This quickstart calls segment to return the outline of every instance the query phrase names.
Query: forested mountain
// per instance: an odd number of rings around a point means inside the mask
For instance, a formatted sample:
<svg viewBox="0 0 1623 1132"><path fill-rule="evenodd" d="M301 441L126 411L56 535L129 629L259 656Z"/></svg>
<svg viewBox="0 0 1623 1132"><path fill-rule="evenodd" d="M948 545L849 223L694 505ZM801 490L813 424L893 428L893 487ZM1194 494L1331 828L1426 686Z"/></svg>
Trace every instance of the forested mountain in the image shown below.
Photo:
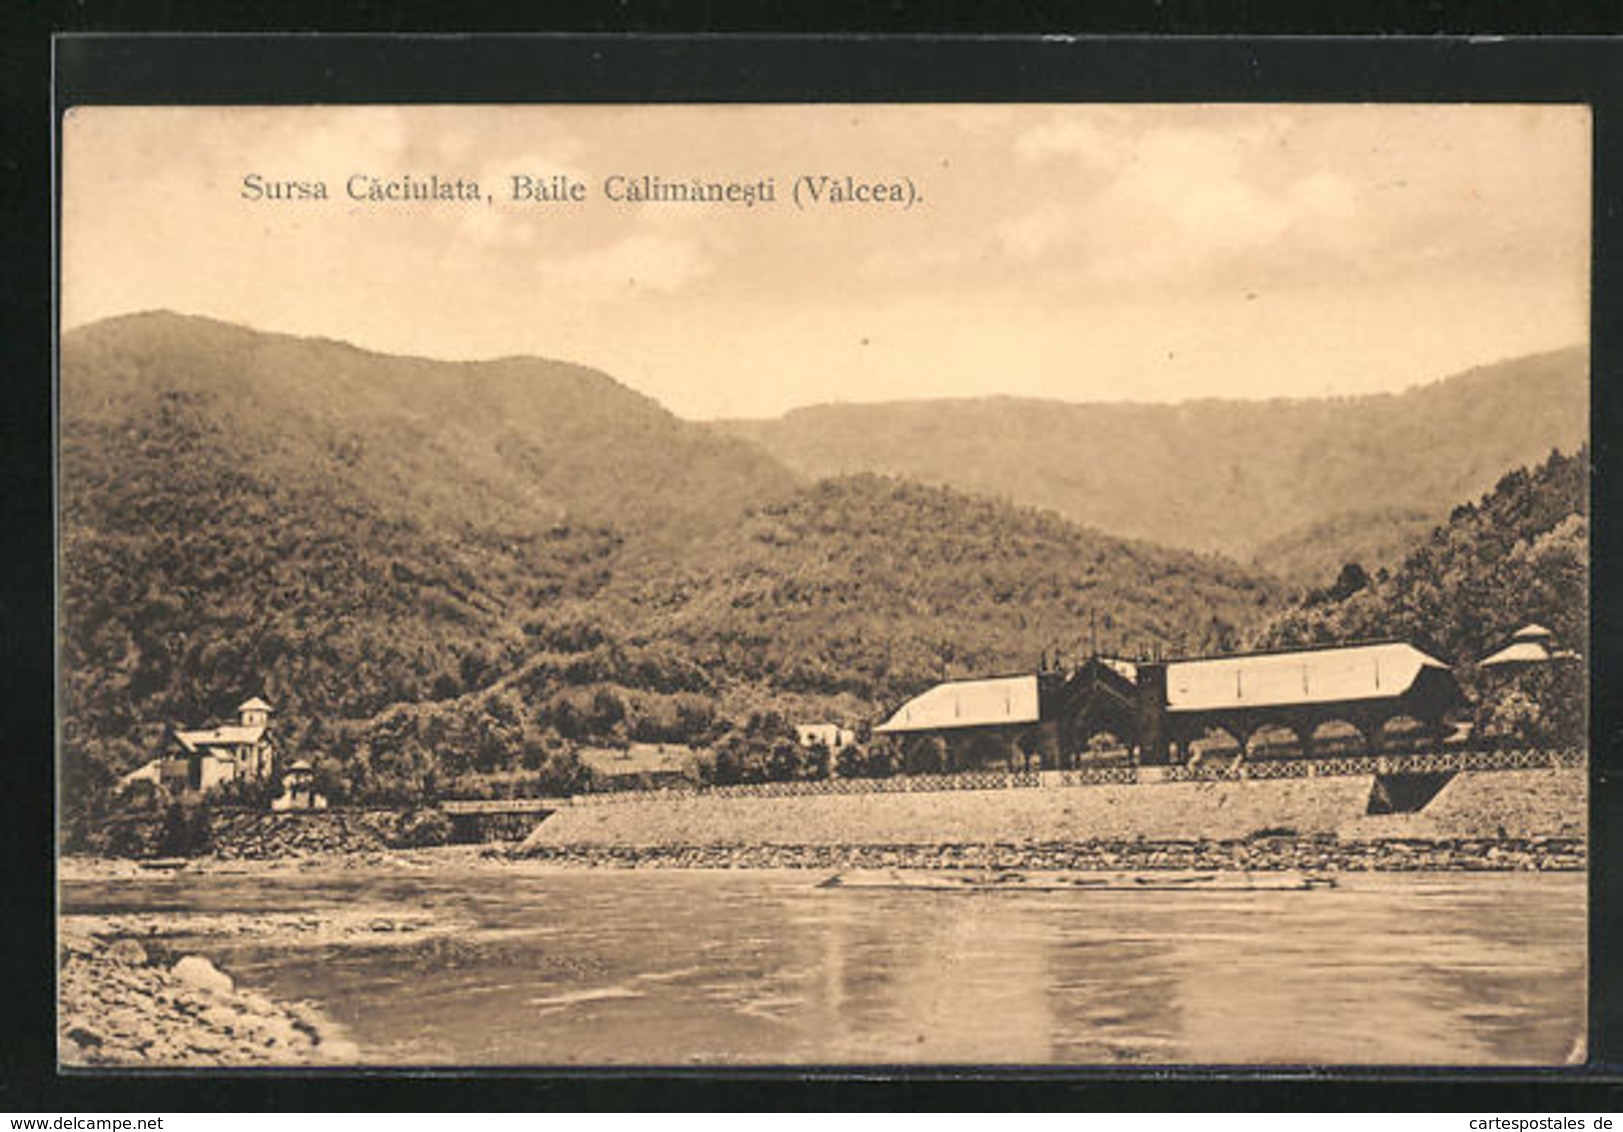
<svg viewBox="0 0 1623 1132"><path fill-rule="evenodd" d="M1124 543L1059 518L942 490L867 477L802 487L764 451L676 418L601 374L551 362L444 363L395 357L172 315L139 315L79 329L62 343L60 463L64 778L69 806L163 749L166 725L222 719L250 693L273 702L282 749L315 758L344 797L403 797L468 771L566 768L573 743L712 740L766 712L860 721L940 675L1032 666L1042 648L1156 640L1216 645L1247 631L1277 607L1277 590L1250 571L1217 560Z"/></svg>
<svg viewBox="0 0 1623 1132"><path fill-rule="evenodd" d="M448 699L490 684L529 653L523 625L534 610L595 594L608 580L630 536L643 541L639 553L735 522L744 505L793 489L793 477L756 448L687 423L598 372L535 359L459 364L378 355L339 343L260 333L209 320L159 313L111 320L68 333L62 345L59 458L65 752L93 750L100 767L125 770L161 746L165 722L220 719L250 690L278 704L280 730L296 745L316 722L369 717L393 704Z"/></svg>
<svg viewBox="0 0 1623 1132"><path fill-rule="evenodd" d="M936 679L1031 669L1042 651L1062 648L1075 658L1094 636L1101 648L1133 649L1172 644L1191 649L1229 647L1280 600L1280 586L1224 559L1124 541L1078 527L1056 515L894 479L860 476L820 482L781 503L763 506L723 537L605 593L643 637L681 646L705 667L799 692L850 693L866 701L893 701Z"/></svg>
<svg viewBox="0 0 1623 1132"><path fill-rule="evenodd" d="M1007 398L827 406L796 410L777 420L725 422L732 433L753 439L804 476L823 476L868 471L899 475L1042 507L1118 535L1249 559L1268 546L1301 545L1310 529L1328 564L1355 557L1359 542L1327 548L1324 540L1340 531L1360 538L1359 514L1396 509L1441 522L1456 502L1479 495L1509 468L1535 463L1553 448L1572 450L1588 436L1588 367L1586 351L1575 348L1482 367L1399 394L1334 399L1251 402L1211 400L1170 405L1068 403ZM1271 553L1270 559L1294 569L1294 557Z"/></svg>
<svg viewBox="0 0 1623 1132"><path fill-rule="evenodd" d="M321 730L341 756L353 791L374 794L463 774L543 767L573 744L638 741L709 744L750 733L765 742L783 738L759 720L868 722L940 678L1034 669L1040 653L1062 647L1077 658L1092 632L1113 647L1176 641L1195 647L1230 645L1280 606L1280 588L1268 578L1227 562L1097 535L1053 516L953 492L869 476L815 483L787 500L751 510L733 532L691 543L659 562L621 558L622 570L597 594L546 603L523 625L527 653L490 689L450 700L399 705L376 718Z"/></svg>
<svg viewBox="0 0 1623 1132"><path fill-rule="evenodd" d="M1481 722L1492 724L1506 712L1539 713L1541 720L1517 722L1522 735L1570 743L1582 736L1589 611L1589 451L1586 445L1571 455L1553 453L1535 468L1511 471L1477 502L1462 505L1395 569L1379 571L1361 587L1356 579L1340 593L1320 593L1275 619L1255 639L1262 645L1296 645L1384 636L1404 637L1433 649L1440 657L1462 666L1482 699ZM1529 674L1528 679L1548 686L1523 694L1526 689L1502 688L1469 668L1530 622L1552 630L1557 647L1577 654L1576 662Z"/></svg>
<svg viewBox="0 0 1623 1132"><path fill-rule="evenodd" d="M1567 648L1586 650L1588 630L1589 500L1589 453L1587 445L1571 456L1553 452L1539 466L1511 471L1477 502L1462 504L1393 570L1380 572L1366 586L1339 599L1312 601L1279 616L1259 636L1263 644L1291 645L1389 635L1424 641L1449 660L1470 663L1505 641L1513 631L1532 621L1548 627Z"/></svg>
<svg viewBox="0 0 1623 1132"><path fill-rule="evenodd" d="M1401 507L1383 507L1340 513L1328 519L1292 530L1259 546L1252 557L1255 565L1284 581L1303 588L1324 587L1349 561L1355 561L1368 570L1397 566L1409 552L1421 544L1448 513Z"/></svg>

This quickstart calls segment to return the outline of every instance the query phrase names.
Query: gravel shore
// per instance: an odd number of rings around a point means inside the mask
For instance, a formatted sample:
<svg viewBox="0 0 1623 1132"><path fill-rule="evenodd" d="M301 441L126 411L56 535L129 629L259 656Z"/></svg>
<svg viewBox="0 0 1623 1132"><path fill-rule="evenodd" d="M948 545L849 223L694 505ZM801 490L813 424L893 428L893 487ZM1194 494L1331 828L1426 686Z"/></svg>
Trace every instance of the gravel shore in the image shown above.
<svg viewBox="0 0 1623 1132"><path fill-rule="evenodd" d="M565 866L638 868L971 869L1055 871L1178 870L1209 871L1403 872L1507 871L1524 872L1578 872L1586 868L1586 848L1582 839L1558 838L1467 840L1402 840L1343 842L1333 838L1280 837L1230 841L1111 841L981 844L871 845L530 846L522 852L530 860Z"/></svg>
<svg viewBox="0 0 1623 1132"><path fill-rule="evenodd" d="M171 960L160 947L118 929L91 930L64 923L59 936L58 1058L62 1065L76 1067L139 1067L285 1066L354 1063L360 1052L313 1008L305 1004L275 1002L265 996L236 988L231 978L202 956L187 954Z"/></svg>
<svg viewBox="0 0 1623 1132"><path fill-rule="evenodd" d="M396 871L406 874L442 869L501 865L509 860L509 847L497 845L461 845L419 849L346 851L342 850L305 851L253 859L210 854L195 857L138 859L66 853L57 860L58 881L85 881L146 878L168 874L259 876L337 871Z"/></svg>

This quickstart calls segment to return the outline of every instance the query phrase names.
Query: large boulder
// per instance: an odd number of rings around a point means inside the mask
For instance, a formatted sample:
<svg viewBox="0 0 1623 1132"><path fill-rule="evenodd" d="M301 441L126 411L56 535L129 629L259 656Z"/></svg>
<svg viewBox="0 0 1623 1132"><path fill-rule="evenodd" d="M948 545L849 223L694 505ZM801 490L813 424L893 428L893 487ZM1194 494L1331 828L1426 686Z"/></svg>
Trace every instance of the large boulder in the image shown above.
<svg viewBox="0 0 1623 1132"><path fill-rule="evenodd" d="M136 940L126 938L118 940L109 946L106 953L108 959L116 963L131 966L143 966L147 964L148 958L146 951Z"/></svg>
<svg viewBox="0 0 1623 1132"><path fill-rule="evenodd" d="M59 939L61 962L64 966L71 958L87 959L94 956L98 950L95 941L82 934L64 932Z"/></svg>
<svg viewBox="0 0 1623 1132"><path fill-rule="evenodd" d="M231 993L234 988L233 980L204 957L189 954L177 961L171 969L171 974L181 981L193 987L218 993Z"/></svg>

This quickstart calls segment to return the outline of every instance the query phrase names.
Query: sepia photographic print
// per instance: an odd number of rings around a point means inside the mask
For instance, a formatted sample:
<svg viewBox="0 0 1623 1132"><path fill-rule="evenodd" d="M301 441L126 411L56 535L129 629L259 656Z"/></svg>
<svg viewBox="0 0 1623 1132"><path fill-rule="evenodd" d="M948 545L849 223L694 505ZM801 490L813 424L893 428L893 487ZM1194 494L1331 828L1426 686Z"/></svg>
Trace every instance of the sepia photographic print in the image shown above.
<svg viewBox="0 0 1623 1132"><path fill-rule="evenodd" d="M432 1066L1566 1066L1587 1061L1591 112L1582 104L816 104L78 106L61 125L57 1060L71 1069Z"/></svg>

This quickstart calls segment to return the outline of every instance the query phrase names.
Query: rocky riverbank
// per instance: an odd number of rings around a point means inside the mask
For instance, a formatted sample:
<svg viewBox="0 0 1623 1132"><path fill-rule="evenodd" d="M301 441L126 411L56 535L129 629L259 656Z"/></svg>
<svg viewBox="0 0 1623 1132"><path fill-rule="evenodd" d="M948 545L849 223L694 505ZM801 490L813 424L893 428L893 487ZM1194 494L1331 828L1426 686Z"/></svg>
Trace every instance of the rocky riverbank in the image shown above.
<svg viewBox="0 0 1623 1132"><path fill-rule="evenodd" d="M364 850L339 849L307 850L294 853L270 853L260 858L213 855L144 859L66 853L58 859L57 874L60 881L101 880L124 878L150 878L167 874L263 876L277 874L370 871L389 870L410 873L449 868L476 867L482 863L498 865L509 860L508 847L492 845L464 845L422 849Z"/></svg>
<svg viewBox="0 0 1623 1132"><path fill-rule="evenodd" d="M1577 872L1586 868L1586 846L1582 839L1567 838L1341 841L1333 837L1298 838L1286 836L1227 841L1097 841L1007 844L861 845L534 846L521 851L526 859L564 866L637 868L972 869L1055 871L1139 870L1362 872L1465 871Z"/></svg>
<svg viewBox="0 0 1623 1132"><path fill-rule="evenodd" d="M360 1052L313 1008L304 1003L278 1003L256 992L238 989L231 978L206 958L190 953L175 957L159 942L137 938L133 924L63 922L59 937L58 1058L65 1067L120 1066L189 1067L334 1064L355 1063Z"/></svg>
<svg viewBox="0 0 1623 1132"><path fill-rule="evenodd" d="M443 844L449 838L450 820L433 806L413 809L347 809L278 813L237 808L204 806L193 810L117 815L75 828L64 842L65 852L148 861L169 856L210 856L224 859L259 860L312 855L367 854Z"/></svg>
<svg viewBox="0 0 1623 1132"><path fill-rule="evenodd" d="M1052 842L835 845L813 844L610 846L452 847L381 854L325 854L251 862L205 858L143 862L104 858L64 857L58 869L62 880L77 881L146 878L166 872L188 875L253 875L390 870L411 873L439 870L560 868L765 869L939 868L943 869L1301 871L1330 872L1581 872L1588 864L1585 840L1571 837L1492 838L1399 838L1348 840L1324 836L1259 836L1242 840L1097 840ZM350 924L293 917L247 917L213 927L221 934L270 934L344 940L375 931L377 917L360 911ZM174 928L173 916L144 919L105 917L107 929L141 933ZM405 940L414 932L441 931L442 925L413 925L405 919L387 929Z"/></svg>

